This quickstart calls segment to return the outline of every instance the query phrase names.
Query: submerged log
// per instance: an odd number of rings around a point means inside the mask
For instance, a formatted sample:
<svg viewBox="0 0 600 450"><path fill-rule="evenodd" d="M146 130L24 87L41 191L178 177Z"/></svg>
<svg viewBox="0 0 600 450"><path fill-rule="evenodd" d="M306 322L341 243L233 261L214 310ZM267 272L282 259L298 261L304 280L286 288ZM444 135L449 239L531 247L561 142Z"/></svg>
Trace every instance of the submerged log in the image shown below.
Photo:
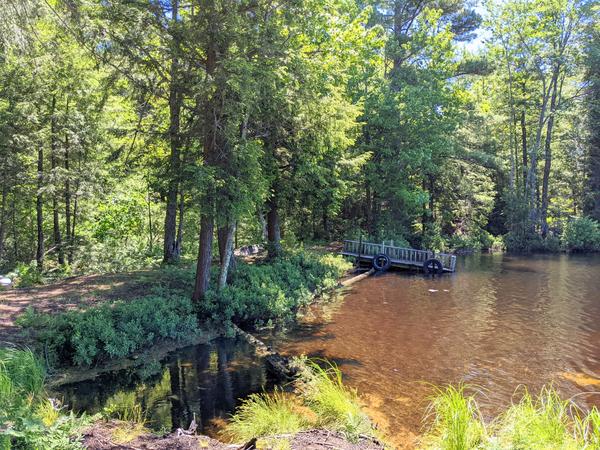
<svg viewBox="0 0 600 450"><path fill-rule="evenodd" d="M351 285L368 277L374 274L375 273L375 269L371 268L369 271L351 278L343 281L340 283L342 287L346 287Z"/></svg>
<svg viewBox="0 0 600 450"><path fill-rule="evenodd" d="M259 339L243 330L234 324L233 326L236 333L246 340L249 344L253 346L257 355L265 359L269 370L280 379L289 380L296 377L298 369L293 364L291 359L283 356L273 350Z"/></svg>

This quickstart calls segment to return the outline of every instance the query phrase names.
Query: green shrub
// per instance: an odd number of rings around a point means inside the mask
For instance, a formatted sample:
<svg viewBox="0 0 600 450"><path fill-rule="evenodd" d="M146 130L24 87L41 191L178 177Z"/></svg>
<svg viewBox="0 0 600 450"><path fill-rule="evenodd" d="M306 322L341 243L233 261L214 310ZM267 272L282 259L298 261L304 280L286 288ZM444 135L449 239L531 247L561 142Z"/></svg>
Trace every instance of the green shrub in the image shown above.
<svg viewBox="0 0 600 450"><path fill-rule="evenodd" d="M596 221L588 217L579 217L568 222L564 228L562 237L563 245L568 251L581 251L585 252L594 251L600 251L600 224Z"/></svg>
<svg viewBox="0 0 600 450"><path fill-rule="evenodd" d="M44 279L42 272L39 271L35 260L27 264L23 263L18 264L16 268L8 274L8 277L11 278L15 287L28 287L43 283Z"/></svg>
<svg viewBox="0 0 600 450"><path fill-rule="evenodd" d="M113 358L122 358L164 339L183 341L195 336L200 332L194 308L189 297L177 296L165 297L149 296L127 302L119 301L90 308L84 311L70 311L60 314L40 314L29 310L17 321L30 332L47 356L50 364L67 364L83 366Z"/></svg>
<svg viewBox="0 0 600 450"><path fill-rule="evenodd" d="M337 285L339 279L351 265L340 257L332 255L318 255L303 251L295 251L269 262L250 264L239 262L230 284L221 291L210 290L203 301L199 306L201 314L208 319L216 320L220 322L232 322L251 325L262 325L269 321L292 319L298 307L309 303L313 297L331 289Z"/></svg>
<svg viewBox="0 0 600 450"><path fill-rule="evenodd" d="M19 449L72 450L83 450L78 441L78 429L87 422L85 418L77 418L73 415L65 416L46 398L44 391L44 384L45 372L42 364L30 350L0 349L0 429L3 433L0 437L0 450Z"/></svg>

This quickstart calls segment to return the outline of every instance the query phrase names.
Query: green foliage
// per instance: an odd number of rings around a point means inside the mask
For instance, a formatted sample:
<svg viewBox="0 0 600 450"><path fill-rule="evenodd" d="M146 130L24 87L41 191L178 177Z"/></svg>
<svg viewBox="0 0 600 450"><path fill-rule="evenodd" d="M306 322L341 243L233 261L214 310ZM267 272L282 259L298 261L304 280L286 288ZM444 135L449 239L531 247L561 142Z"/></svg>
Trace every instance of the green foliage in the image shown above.
<svg viewBox="0 0 600 450"><path fill-rule="evenodd" d="M367 415L363 412L356 391L349 388L343 384L341 371L334 364L326 362L323 367L315 362L309 362L300 378L299 389L305 402L318 417L317 424L323 427L340 431L349 439L355 441L362 435L372 435L373 431L371 422Z"/></svg>
<svg viewBox="0 0 600 450"><path fill-rule="evenodd" d="M271 436L281 434L293 434L311 427L311 422L302 411L301 406L296 398L283 392L277 391L271 394L254 394L245 399L237 409L227 426L226 433L236 442L245 442L257 437Z"/></svg>
<svg viewBox="0 0 600 450"><path fill-rule="evenodd" d="M567 223L564 229L562 237L564 247L570 251L600 251L600 224L596 221L588 217L580 217L572 220Z"/></svg>
<svg viewBox="0 0 600 450"><path fill-rule="evenodd" d="M84 311L71 311L56 315L37 313L30 310L19 319L19 323L29 331L39 344L50 363L85 366L112 358L122 358L162 340L186 341L199 333L200 329L191 300L187 297L177 296L163 297L149 296L125 302L121 301L89 308Z"/></svg>
<svg viewBox="0 0 600 450"><path fill-rule="evenodd" d="M434 420L426 440L426 447L448 450L464 450L478 448L480 443L486 438L486 430L483 420L473 397L465 397L463 385L456 387L450 386L444 389L440 389L430 405L428 416Z"/></svg>
<svg viewBox="0 0 600 450"><path fill-rule="evenodd" d="M29 287L37 284L41 284L44 280L44 276L38 269L35 261L31 261L29 264L19 263L13 271L7 275L13 280L15 287Z"/></svg>
<svg viewBox="0 0 600 450"><path fill-rule="evenodd" d="M599 442L600 430L600 415L595 407L588 413L581 412L572 402L562 400L554 389L545 387L535 399L526 390L519 401L513 404L501 415L486 424L473 397L465 396L464 387L460 386L439 390L430 407L430 414L433 424L422 441L424 448L456 450L480 449L485 450L508 449L528 449L535 450L558 449L572 450L596 448Z"/></svg>
<svg viewBox="0 0 600 450"><path fill-rule="evenodd" d="M146 414L141 405L137 400L135 392L119 392L111 397L103 409L103 415L107 418L112 418L127 422L142 424L146 423Z"/></svg>
<svg viewBox="0 0 600 450"><path fill-rule="evenodd" d="M83 450L78 441L78 430L89 421L85 418L78 418L71 414L67 416L63 415L58 408L45 397L44 386L45 371L41 362L30 350L0 349L0 428L4 432L0 437L0 449L8 449Z"/></svg>
<svg viewBox="0 0 600 450"><path fill-rule="evenodd" d="M285 255L268 262L252 264L239 263L228 286L219 291L210 290L199 306L201 315L219 322L232 322L261 326L268 321L292 319L298 307L307 304L316 296L337 286L338 280L350 266L342 257L330 255L319 255L304 251L290 251Z"/></svg>
<svg viewBox="0 0 600 450"><path fill-rule="evenodd" d="M237 409L225 431L235 439L246 440L253 438L272 436L276 434L293 433L306 429L318 427L343 433L349 440L356 441L361 436L373 436L375 431L368 417L362 410L356 392L343 385L340 371L335 365L322 361L324 367L312 361L296 360L299 371L299 376L295 383L295 394L276 391L272 394L259 394L251 396Z"/></svg>
<svg viewBox="0 0 600 450"><path fill-rule="evenodd" d="M508 232L504 238L506 249L511 252L529 252L534 248L539 245L539 239L536 233L534 232L532 223L529 218L529 212L526 199L521 195L509 192L505 193L506 212Z"/></svg>
<svg viewBox="0 0 600 450"><path fill-rule="evenodd" d="M0 422L7 419L2 414L25 407L43 393L43 389L45 374L43 366L34 354L28 350L21 351L13 349L0 349Z"/></svg>

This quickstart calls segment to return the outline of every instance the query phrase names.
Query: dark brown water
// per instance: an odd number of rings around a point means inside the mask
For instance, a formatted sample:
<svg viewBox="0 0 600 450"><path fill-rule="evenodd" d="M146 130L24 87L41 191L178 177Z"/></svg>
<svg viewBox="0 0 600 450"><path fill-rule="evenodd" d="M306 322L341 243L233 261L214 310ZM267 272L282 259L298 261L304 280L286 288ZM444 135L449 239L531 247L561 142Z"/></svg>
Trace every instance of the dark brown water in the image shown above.
<svg viewBox="0 0 600 450"><path fill-rule="evenodd" d="M501 255L481 255L462 259L456 274L433 279L417 275L390 274L369 278L355 285L342 301L335 305L311 310L303 324L291 333L271 339L275 348L285 353L324 357L338 362L348 384L358 389L371 413L399 446L411 447L423 426L422 421L432 389L431 384L441 385L462 382L478 387L482 392L476 395L486 414L495 414L510 402L518 386L525 385L534 393L544 384L554 383L564 397L571 397L582 406L600 405L600 368L600 257L559 256L513 257Z"/></svg>
<svg viewBox="0 0 600 450"><path fill-rule="evenodd" d="M147 425L156 430L172 431L180 427L187 428L195 416L200 431L214 435L224 420L228 418L242 399L250 394L270 388L273 384L269 379L262 360L254 356L253 348L241 339L218 339L208 344L188 347L174 352L163 361L148 361L141 367L104 374L96 379L63 386L53 394L77 412L96 413L111 405L140 404L146 413Z"/></svg>
<svg viewBox="0 0 600 450"><path fill-rule="evenodd" d="M600 366L600 256L557 256L515 257L500 255L480 255L460 259L457 273L436 278L396 273L365 279L332 303L309 310L303 322L288 333L262 336L278 350L291 355L303 354L328 358L339 363L348 384L358 389L371 414L399 447L411 448L423 425L422 420L434 385L463 382L479 388L478 398L486 414L495 414L507 405L521 384L536 392L542 385L553 382L564 397L572 397L580 406L600 405ZM142 369L115 372L95 380L62 387L60 394L75 411L97 412L110 403L132 396L148 411L149 424L156 429L171 429L188 426L194 414L205 432L209 432L233 411L240 398L271 387L263 364L244 341L225 339L175 352L164 361L147 363Z"/></svg>

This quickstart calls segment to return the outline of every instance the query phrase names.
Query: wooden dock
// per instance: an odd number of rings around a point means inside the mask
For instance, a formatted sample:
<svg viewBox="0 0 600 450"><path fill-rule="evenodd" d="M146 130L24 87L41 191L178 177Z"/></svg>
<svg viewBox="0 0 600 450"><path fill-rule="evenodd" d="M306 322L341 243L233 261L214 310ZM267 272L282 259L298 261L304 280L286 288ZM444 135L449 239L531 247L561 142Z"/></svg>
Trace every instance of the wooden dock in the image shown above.
<svg viewBox="0 0 600 450"><path fill-rule="evenodd" d="M432 271L431 268L437 264L430 261L434 260L438 260L441 266L438 266L436 272L454 272L456 264L456 256L451 254L434 252L433 251L399 247L389 245L350 240L345 240L342 252L342 255L353 257L361 262L365 262L373 264L375 259L378 258L385 260L382 255L388 256L390 267L405 268L418 268L428 272Z"/></svg>

